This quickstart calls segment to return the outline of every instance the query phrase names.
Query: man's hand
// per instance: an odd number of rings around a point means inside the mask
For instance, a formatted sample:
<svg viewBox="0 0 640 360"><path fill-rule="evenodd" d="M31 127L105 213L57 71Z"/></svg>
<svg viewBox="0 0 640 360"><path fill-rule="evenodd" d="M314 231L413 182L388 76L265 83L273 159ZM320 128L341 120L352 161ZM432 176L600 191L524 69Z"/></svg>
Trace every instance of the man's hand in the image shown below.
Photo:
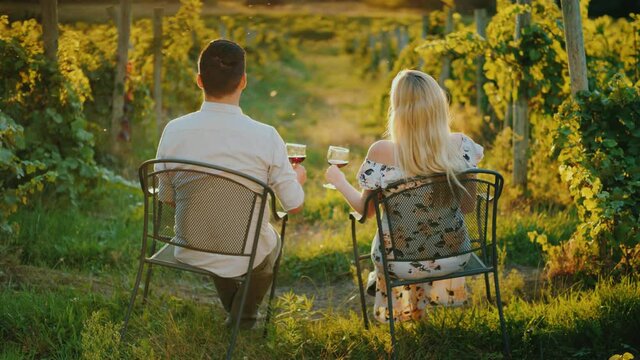
<svg viewBox="0 0 640 360"><path fill-rule="evenodd" d="M298 183L303 186L307 179L306 170L302 165L298 164L292 164L293 170L296 172L297 178ZM298 213L302 211L304 205L302 205L297 208L286 211L290 214L294 214Z"/></svg>
<svg viewBox="0 0 640 360"><path fill-rule="evenodd" d="M298 164L293 164L293 168L296 173L297 177L297 181L303 186L306 181L307 177L306 173L306 169L302 165Z"/></svg>

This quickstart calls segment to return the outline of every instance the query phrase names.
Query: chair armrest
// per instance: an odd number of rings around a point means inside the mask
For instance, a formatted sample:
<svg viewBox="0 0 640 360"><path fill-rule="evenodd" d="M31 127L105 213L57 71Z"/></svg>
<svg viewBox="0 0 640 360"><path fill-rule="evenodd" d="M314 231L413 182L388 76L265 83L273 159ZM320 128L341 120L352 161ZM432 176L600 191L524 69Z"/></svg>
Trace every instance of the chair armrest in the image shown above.
<svg viewBox="0 0 640 360"><path fill-rule="evenodd" d="M282 220L287 221L288 219L288 214L285 212L275 210L277 209L276 198L275 194L269 189L268 190L268 191L271 203L271 209L273 217L276 221L280 221Z"/></svg>
<svg viewBox="0 0 640 360"><path fill-rule="evenodd" d="M364 213L362 214L358 214L360 213L354 211L350 212L349 219L357 221L362 224L366 222L367 216L368 218L369 205L371 201L374 201L375 206L377 206L377 203L375 201L376 198L379 197L380 193L379 191L375 191L366 198L364 205Z"/></svg>
<svg viewBox="0 0 640 360"><path fill-rule="evenodd" d="M274 211L273 214L275 220L277 221L288 220L288 215L286 212L278 211Z"/></svg>
<svg viewBox="0 0 640 360"><path fill-rule="evenodd" d="M366 219L366 217L354 211L349 213L349 218L352 220L358 221L360 223L365 223Z"/></svg>

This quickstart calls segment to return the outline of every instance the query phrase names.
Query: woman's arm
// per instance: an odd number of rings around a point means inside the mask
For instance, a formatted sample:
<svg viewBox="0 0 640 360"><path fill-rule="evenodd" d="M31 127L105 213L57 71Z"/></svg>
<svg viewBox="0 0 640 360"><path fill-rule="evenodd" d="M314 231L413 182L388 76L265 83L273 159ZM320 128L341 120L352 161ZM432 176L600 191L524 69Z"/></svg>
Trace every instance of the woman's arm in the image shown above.
<svg viewBox="0 0 640 360"><path fill-rule="evenodd" d="M366 200L373 190L364 190L361 192L352 186L345 178L344 174L335 166L330 166L327 170L325 175L327 181L333 184L343 195L352 208L359 213L363 215ZM392 142L388 140L380 140L371 145L368 151L366 158L375 162L383 164L393 164L394 160L394 146ZM373 201L368 203L367 216L373 216L375 211ZM364 162L360 169L359 174L362 170Z"/></svg>
<svg viewBox="0 0 640 360"><path fill-rule="evenodd" d="M469 137L461 133L453 133L451 135L457 143L461 152L468 164L472 168L476 168L483 157L484 150L483 147L477 144ZM464 190L461 199L462 200L461 209L465 214L475 211L478 194L476 186L477 184L475 175L467 175L460 178L459 179L464 182ZM466 180L473 180L471 181L464 181Z"/></svg>
<svg viewBox="0 0 640 360"><path fill-rule="evenodd" d="M462 198L461 211L465 214L475 211L476 207L476 201L477 196L476 183L475 181L463 181L466 180L475 180L475 175L467 175L459 179L464 182L463 186L466 191L462 191Z"/></svg>
<svg viewBox="0 0 640 360"><path fill-rule="evenodd" d="M366 200L372 191L370 190L364 190L361 192L354 188L346 179L345 175L339 169L337 166L333 165L327 169L325 176L327 181L335 186L338 191L342 193L342 194L353 209L360 214L364 214L365 204ZM369 202L367 212L367 217L372 216L375 210L372 202Z"/></svg>

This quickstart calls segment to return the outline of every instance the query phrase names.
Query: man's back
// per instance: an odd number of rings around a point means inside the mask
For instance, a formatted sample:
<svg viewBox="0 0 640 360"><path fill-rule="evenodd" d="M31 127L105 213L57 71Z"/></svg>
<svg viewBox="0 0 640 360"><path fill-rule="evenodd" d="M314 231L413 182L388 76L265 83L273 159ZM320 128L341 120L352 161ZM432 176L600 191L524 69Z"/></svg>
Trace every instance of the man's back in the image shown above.
<svg viewBox="0 0 640 360"><path fill-rule="evenodd" d="M158 153L159 157L166 153L177 157L211 163L233 169L267 182L268 170L273 158L273 147L264 144L275 144L277 134L273 128L255 121L243 114L240 108L232 105L208 102L204 102L201 110L173 120L166 126Z"/></svg>
<svg viewBox="0 0 640 360"><path fill-rule="evenodd" d="M157 158L175 158L202 162L217 165L238 171L262 181L272 187L286 211L302 205L304 195L287 157L284 142L273 127L260 123L243 114L239 106L204 101L201 110L171 121L166 127L159 145ZM177 249L176 258L191 265L205 268L223 277L239 276L246 271L246 263L230 256L209 255L190 250ZM276 233L265 220L261 225L256 264L260 263L265 256L276 246ZM176 235L188 233L187 229L181 229L177 222ZM180 191L180 184L171 184L175 191ZM210 214L198 214L203 220ZM181 240L190 241L186 238Z"/></svg>

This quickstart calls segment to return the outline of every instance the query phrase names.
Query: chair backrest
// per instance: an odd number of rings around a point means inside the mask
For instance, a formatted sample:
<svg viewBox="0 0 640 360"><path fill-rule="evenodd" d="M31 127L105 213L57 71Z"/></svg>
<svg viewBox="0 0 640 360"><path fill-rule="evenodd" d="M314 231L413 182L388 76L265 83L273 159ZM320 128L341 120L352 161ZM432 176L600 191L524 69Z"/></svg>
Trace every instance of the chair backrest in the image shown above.
<svg viewBox="0 0 640 360"><path fill-rule="evenodd" d="M268 196L273 194L266 184L257 179L227 168L191 161L175 159L148 160L139 167L140 181L145 198L145 212L144 235L155 240L190 249L211 253L240 256L250 256L254 253L261 228L264 224Z"/></svg>
<svg viewBox="0 0 640 360"><path fill-rule="evenodd" d="M372 197L375 202L380 234L387 233L391 236L386 243L386 260L401 261L423 261L455 256L480 250L486 255L488 250L495 252L495 228L497 204L503 185L503 177L496 172L482 169L473 169L457 175L462 187L448 181L445 175L439 174L407 179L396 182L383 189L377 191ZM383 216L387 219L386 224L381 221ZM389 229L382 229L386 225Z"/></svg>

